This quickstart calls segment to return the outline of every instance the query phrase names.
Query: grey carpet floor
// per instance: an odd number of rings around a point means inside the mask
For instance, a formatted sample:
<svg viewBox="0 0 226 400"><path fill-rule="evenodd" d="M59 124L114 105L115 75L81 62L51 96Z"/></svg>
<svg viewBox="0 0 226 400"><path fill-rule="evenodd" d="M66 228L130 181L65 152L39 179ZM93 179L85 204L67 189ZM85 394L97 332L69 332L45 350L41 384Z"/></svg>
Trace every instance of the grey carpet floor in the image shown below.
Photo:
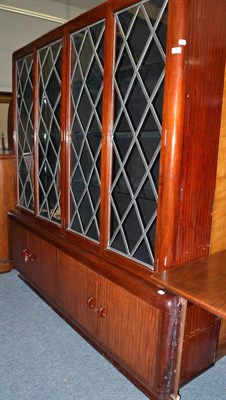
<svg viewBox="0 0 226 400"><path fill-rule="evenodd" d="M148 398L139 390L98 353L28 287L17 277L17 273L14 269L11 273L0 275L0 400L144 400ZM215 366L181 389L182 400L226 400L226 356L215 364Z"/></svg>

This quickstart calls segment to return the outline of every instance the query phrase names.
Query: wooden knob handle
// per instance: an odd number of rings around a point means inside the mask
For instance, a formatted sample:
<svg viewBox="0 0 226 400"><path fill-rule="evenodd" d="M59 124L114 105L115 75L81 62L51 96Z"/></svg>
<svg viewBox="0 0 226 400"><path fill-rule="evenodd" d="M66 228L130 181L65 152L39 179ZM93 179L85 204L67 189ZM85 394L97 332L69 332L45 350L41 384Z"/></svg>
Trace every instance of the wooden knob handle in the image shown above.
<svg viewBox="0 0 226 400"><path fill-rule="evenodd" d="M28 249L23 249L22 254L24 257L24 261L26 264L29 260L29 253Z"/></svg>
<svg viewBox="0 0 226 400"><path fill-rule="evenodd" d="M105 318L107 315L107 311L108 313L107 307L103 305L101 305L98 309L98 314L100 318Z"/></svg>
<svg viewBox="0 0 226 400"><path fill-rule="evenodd" d="M93 297L89 297L87 301L88 307L92 309L94 309L96 305L96 299Z"/></svg>
<svg viewBox="0 0 226 400"><path fill-rule="evenodd" d="M33 262L35 257L32 253L29 253L28 258L29 256L29 261Z"/></svg>
<svg viewBox="0 0 226 400"><path fill-rule="evenodd" d="M32 253L30 253L28 249L23 249L22 254L24 257L25 264L26 263L30 262L29 261L33 262L35 257Z"/></svg>

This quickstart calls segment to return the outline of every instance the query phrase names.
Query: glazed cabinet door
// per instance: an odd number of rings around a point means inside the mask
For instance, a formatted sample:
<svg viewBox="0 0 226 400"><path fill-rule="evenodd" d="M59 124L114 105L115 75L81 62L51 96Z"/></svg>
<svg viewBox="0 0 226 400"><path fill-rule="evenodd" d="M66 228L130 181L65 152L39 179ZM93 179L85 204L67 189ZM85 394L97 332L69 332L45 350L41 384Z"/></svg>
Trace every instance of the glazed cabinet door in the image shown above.
<svg viewBox="0 0 226 400"><path fill-rule="evenodd" d="M115 13L115 62L113 74L114 108L112 135L112 163L110 197L110 215L108 248L115 253L123 254L127 258L145 265L152 269L154 265L156 228L158 199L158 185L161 142L166 52L167 10L167 1L142 1Z"/></svg>
<svg viewBox="0 0 226 400"><path fill-rule="evenodd" d="M34 202L34 124L33 115L34 111L33 96L33 71L34 63L33 54L29 54L18 60L15 65L16 73L16 116L17 138L17 166L18 180L17 205L31 212L34 212L35 203Z"/></svg>
<svg viewBox="0 0 226 400"><path fill-rule="evenodd" d="M104 45L105 21L103 20L86 27L70 35L71 57L70 92L70 101L71 113L69 143L70 148L69 157L69 189L68 230L95 241L99 243L100 237L100 206L101 156L102 124L102 108L104 63Z"/></svg>
<svg viewBox="0 0 226 400"><path fill-rule="evenodd" d="M60 181L61 173L60 159L61 151L61 72L62 50L62 40L60 39L38 49L37 53L38 73L38 119L37 123L38 165L38 197L37 202L38 214L40 217L59 225L61 220L61 209L60 205L61 191Z"/></svg>

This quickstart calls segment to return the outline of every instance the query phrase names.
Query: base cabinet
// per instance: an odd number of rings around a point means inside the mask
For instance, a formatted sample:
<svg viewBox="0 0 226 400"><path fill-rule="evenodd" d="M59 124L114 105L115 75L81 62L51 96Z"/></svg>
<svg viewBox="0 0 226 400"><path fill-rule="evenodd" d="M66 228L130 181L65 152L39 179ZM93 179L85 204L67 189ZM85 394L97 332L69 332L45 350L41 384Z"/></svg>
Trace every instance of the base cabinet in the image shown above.
<svg viewBox="0 0 226 400"><path fill-rule="evenodd" d="M101 353L105 355L152 399L168 400L173 391L177 358L177 347L171 344L176 343L179 333L180 311L180 304L177 296L167 293L159 293L158 287L152 284L148 284L143 299L139 294L139 281L134 281L132 290L118 283L113 279L109 279L98 271L62 251L25 227L10 220L12 251L15 265L24 280L49 301L59 313L84 335Z"/></svg>
<svg viewBox="0 0 226 400"><path fill-rule="evenodd" d="M162 297L158 292L158 288L150 284L150 298L148 303L116 284L100 275L83 264L60 252L58 270L58 305L81 325L87 332L117 360L121 360L122 365L147 387L152 388L157 395L168 391L172 384L173 366L176 360L174 350L171 345L173 338L177 336L178 332L179 313L180 307L178 300L175 296L166 294Z"/></svg>

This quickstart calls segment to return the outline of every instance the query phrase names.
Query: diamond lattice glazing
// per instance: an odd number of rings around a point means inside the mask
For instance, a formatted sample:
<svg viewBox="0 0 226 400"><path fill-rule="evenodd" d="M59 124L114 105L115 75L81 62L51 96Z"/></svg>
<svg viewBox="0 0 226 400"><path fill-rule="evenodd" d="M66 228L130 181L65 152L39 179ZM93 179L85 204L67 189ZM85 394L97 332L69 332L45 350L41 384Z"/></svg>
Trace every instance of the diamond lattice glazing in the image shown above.
<svg viewBox="0 0 226 400"><path fill-rule="evenodd" d="M109 248L121 253L132 259L136 260L152 267L154 262L154 249L158 196L158 179L160 148L164 77L165 73L166 19L167 0L153 0L143 2L117 13L115 17L117 45L114 75L115 109L113 132L113 162L111 196L111 219Z"/></svg>
<svg viewBox="0 0 226 400"><path fill-rule="evenodd" d="M58 224L60 223L60 164L61 142L60 112L61 110L61 64L62 42L60 40L38 50L39 77L39 116L38 137L39 171L38 179L39 183L39 215Z"/></svg>
<svg viewBox="0 0 226 400"><path fill-rule="evenodd" d="M33 155L34 141L33 116L33 58L31 54L16 62L17 82L17 120L18 142L18 184L19 188L18 199L18 205L34 212L34 159Z"/></svg>
<svg viewBox="0 0 226 400"><path fill-rule="evenodd" d="M101 131L102 133L102 103L103 81L103 52L105 23L101 21L78 32L74 33L71 37L71 48L72 52L71 71L71 89L70 93L71 103L71 125L70 146L71 150L70 157L71 170L70 175L70 199L69 228L73 231L99 242L100 185Z"/></svg>

